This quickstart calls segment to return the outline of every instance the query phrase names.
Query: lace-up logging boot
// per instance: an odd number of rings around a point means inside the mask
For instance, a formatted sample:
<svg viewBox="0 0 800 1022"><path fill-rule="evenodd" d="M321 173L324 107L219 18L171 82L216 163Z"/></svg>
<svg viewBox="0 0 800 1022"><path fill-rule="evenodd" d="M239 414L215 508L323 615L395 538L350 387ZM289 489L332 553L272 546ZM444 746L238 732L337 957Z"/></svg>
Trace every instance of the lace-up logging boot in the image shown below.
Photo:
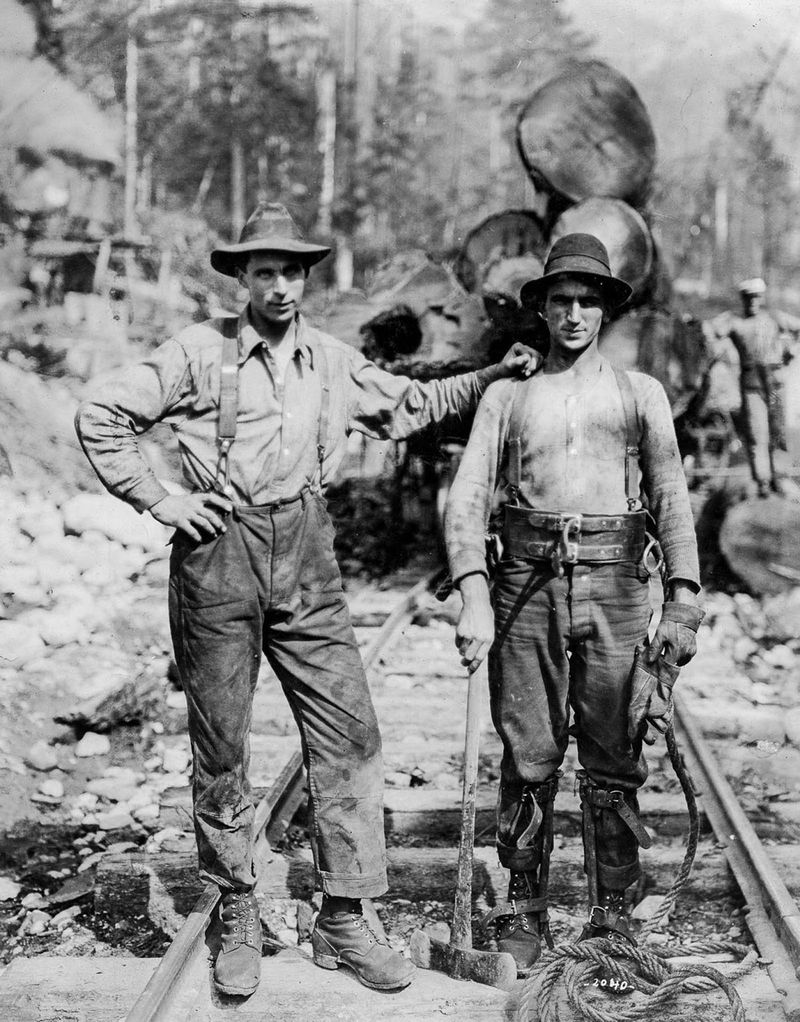
<svg viewBox="0 0 800 1022"><path fill-rule="evenodd" d="M497 951L511 953L517 965L518 976L525 977L541 955L541 913L546 912L545 899L537 897L536 884L527 873L511 871L508 895L508 905L514 914L498 916L496 926Z"/></svg>
<svg viewBox="0 0 800 1022"><path fill-rule="evenodd" d="M325 904L316 920L311 939L314 963L323 968L336 969L343 964L354 971L359 981L369 988L387 991L401 989L411 982L415 969L413 963L391 948L372 931L361 913L360 902L350 901L350 911L327 911Z"/></svg>
<svg viewBox="0 0 800 1022"><path fill-rule="evenodd" d="M262 934L258 903L252 892L241 892L231 891L223 895L220 906L220 916L222 923L221 946L214 968L214 979L216 987L224 993L236 996L248 996L256 990L260 979L260 968L262 948Z"/></svg>

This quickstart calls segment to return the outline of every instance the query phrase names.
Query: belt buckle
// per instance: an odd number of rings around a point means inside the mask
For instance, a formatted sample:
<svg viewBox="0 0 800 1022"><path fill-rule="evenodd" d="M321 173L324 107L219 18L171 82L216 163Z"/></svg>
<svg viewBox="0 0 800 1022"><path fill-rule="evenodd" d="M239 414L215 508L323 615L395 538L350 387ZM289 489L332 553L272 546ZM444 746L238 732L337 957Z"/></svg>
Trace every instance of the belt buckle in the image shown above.
<svg viewBox="0 0 800 1022"><path fill-rule="evenodd" d="M589 922L591 926L598 929L605 928L608 922L608 913L606 907L595 905L591 907L589 917Z"/></svg>
<svg viewBox="0 0 800 1022"><path fill-rule="evenodd" d="M564 564L574 565L578 562L580 533L582 522L581 515L577 514L562 517L560 521L561 533L552 554L551 561L555 575L561 579L564 575ZM570 539L571 534L576 537L575 542Z"/></svg>

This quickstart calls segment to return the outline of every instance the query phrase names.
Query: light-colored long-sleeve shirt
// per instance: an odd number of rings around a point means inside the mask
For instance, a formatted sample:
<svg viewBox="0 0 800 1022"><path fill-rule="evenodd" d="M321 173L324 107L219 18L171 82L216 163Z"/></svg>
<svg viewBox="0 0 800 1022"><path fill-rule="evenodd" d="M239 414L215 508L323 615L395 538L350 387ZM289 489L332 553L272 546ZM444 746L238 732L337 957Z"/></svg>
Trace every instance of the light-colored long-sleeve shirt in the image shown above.
<svg viewBox="0 0 800 1022"><path fill-rule="evenodd" d="M343 458L347 435L354 430L378 439L400 439L450 414L463 415L473 410L486 386L498 376L494 367L442 380L423 383L383 371L353 348L312 327L301 315L297 317L294 354L283 372L244 311L239 318L237 435L230 453L230 481L234 503L253 506L291 498L319 477L317 444L322 392L321 368L314 349L323 348L329 389L328 422L322 480L327 485ZM168 422L177 438L185 483L191 491L217 490L218 428L222 339L220 319L188 327L138 363L94 381L76 416L76 429L89 460L106 488L141 511L152 506L168 494L138 447L138 437L157 422Z"/></svg>
<svg viewBox="0 0 800 1022"><path fill-rule="evenodd" d="M625 480L626 427L620 391L610 364L601 358L595 371L579 383L572 375L539 373L526 381L501 380L489 386L480 403L469 440L447 501L445 535L452 577L457 581L471 572L485 572L485 536L497 486L508 485L507 440L512 439L509 428L515 392L519 388L512 429L520 438L520 504L545 511L616 515L627 511ZM687 579L699 587L698 560L692 513L667 397L659 382L643 373L628 372L641 424L639 479L663 549L669 579Z"/></svg>

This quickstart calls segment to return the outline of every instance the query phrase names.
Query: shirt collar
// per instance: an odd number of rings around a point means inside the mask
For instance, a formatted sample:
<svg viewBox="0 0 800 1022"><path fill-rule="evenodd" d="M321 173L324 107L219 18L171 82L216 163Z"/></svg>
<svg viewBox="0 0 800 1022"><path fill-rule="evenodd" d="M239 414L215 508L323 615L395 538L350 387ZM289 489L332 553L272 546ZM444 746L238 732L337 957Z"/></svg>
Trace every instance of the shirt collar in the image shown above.
<svg viewBox="0 0 800 1022"><path fill-rule="evenodd" d="M250 308L248 304L240 313L238 326L239 334L239 355L238 362L240 366L252 355L253 351L263 343L263 339L253 325L250 316ZM312 356L311 349L308 343L308 325L305 318L298 312L295 319L295 353L308 363L312 364Z"/></svg>

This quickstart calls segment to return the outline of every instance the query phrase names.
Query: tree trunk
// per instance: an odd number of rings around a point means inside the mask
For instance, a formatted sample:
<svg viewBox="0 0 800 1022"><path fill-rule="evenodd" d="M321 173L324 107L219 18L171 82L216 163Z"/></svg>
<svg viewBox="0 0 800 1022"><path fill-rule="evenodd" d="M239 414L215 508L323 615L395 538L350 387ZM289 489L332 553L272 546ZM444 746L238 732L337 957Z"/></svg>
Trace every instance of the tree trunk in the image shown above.
<svg viewBox="0 0 800 1022"><path fill-rule="evenodd" d="M775 495L766 499L751 499L743 501L728 510L719 535L719 545L728 563L755 594L777 594L800 585L800 573L797 566L796 552L800 547L800 519L795 501Z"/></svg>
<svg viewBox="0 0 800 1022"><path fill-rule="evenodd" d="M137 234L136 213L137 165L137 117L138 67L138 43L133 33L129 32L126 47L125 114L125 181L124 204L124 234L127 239L133 237Z"/></svg>
<svg viewBox="0 0 800 1022"><path fill-rule="evenodd" d="M244 150L242 141L238 131L234 129L234 134L231 141L231 214L232 238L237 239L245 222L245 187Z"/></svg>
<svg viewBox="0 0 800 1022"><path fill-rule="evenodd" d="M622 200L596 197L586 199L567 209L561 214L553 226L551 236L552 243L567 234L575 232L592 234L602 241L608 252L612 273L629 283L634 291L632 298L634 303L648 281L653 267L653 243L648 226L638 212Z"/></svg>
<svg viewBox="0 0 800 1022"><path fill-rule="evenodd" d="M471 292L479 291L491 267L501 260L529 256L538 261L540 274L548 244L543 225L539 217L530 211L509 209L488 217L469 232L454 265L456 275L467 290ZM539 275L531 273L531 277Z"/></svg>
<svg viewBox="0 0 800 1022"><path fill-rule="evenodd" d="M561 194L574 201L598 195L620 198L638 207L648 198L655 161L655 138L647 110L635 89L625 77L600 61L575 62L563 73L552 78L533 94L521 110L517 122L517 142L520 155L535 185Z"/></svg>
<svg viewBox="0 0 800 1022"><path fill-rule="evenodd" d="M335 70L329 67L322 70L318 78L317 88L318 108L318 133L322 167L322 176L319 199L317 228L321 237L330 237L332 230L332 211L334 199L336 124L336 77Z"/></svg>

